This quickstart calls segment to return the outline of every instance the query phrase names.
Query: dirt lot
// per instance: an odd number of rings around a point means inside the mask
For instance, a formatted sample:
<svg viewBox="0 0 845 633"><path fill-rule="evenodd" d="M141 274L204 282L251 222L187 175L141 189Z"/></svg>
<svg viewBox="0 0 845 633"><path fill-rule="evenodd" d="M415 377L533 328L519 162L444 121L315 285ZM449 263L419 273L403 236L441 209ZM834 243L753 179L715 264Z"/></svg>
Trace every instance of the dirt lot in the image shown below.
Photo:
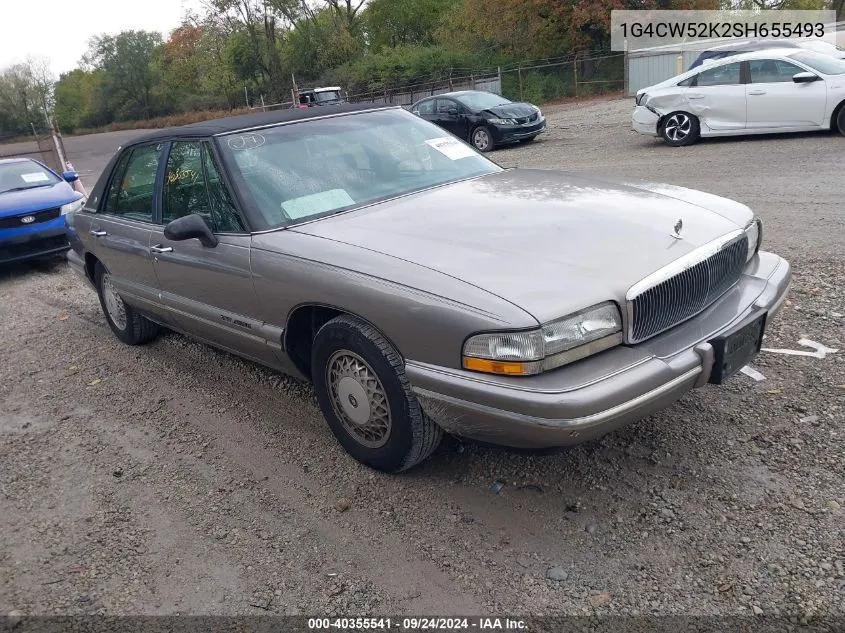
<svg viewBox="0 0 845 633"><path fill-rule="evenodd" d="M845 139L831 134L711 141L678 150L629 132L630 99L560 107L549 112L551 131L535 144L494 153L501 164L595 171L606 175L644 178L699 188L749 203L765 221L764 247L789 257L795 269L791 301L771 326L764 347L812 351L797 342L804 337L841 351L820 358L762 353L753 365L767 380L738 375L728 386L698 390L667 411L585 446L552 456L527 456L448 440L428 462L404 476L384 476L357 464L341 451L320 416L311 388L170 333L142 349L123 346L109 333L94 294L67 270L65 263L5 269L0 278L0 396L0 613L311 614L736 614L845 615L845 295L843 175ZM89 185L119 141L106 135L67 140L67 149Z"/></svg>

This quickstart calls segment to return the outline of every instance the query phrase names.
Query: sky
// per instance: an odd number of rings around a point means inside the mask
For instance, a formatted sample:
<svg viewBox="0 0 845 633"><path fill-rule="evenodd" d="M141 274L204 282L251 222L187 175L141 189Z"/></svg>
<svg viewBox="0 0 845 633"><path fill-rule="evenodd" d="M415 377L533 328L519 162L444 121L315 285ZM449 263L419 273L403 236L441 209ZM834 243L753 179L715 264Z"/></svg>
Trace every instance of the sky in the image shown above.
<svg viewBox="0 0 845 633"><path fill-rule="evenodd" d="M88 40L93 36L105 33L113 34L123 30L138 30L159 31L166 38L169 31L178 26L186 9L199 10L200 0L51 0L0 0L0 69L25 60L28 55L49 58L52 70L56 75L73 69L87 49Z"/></svg>

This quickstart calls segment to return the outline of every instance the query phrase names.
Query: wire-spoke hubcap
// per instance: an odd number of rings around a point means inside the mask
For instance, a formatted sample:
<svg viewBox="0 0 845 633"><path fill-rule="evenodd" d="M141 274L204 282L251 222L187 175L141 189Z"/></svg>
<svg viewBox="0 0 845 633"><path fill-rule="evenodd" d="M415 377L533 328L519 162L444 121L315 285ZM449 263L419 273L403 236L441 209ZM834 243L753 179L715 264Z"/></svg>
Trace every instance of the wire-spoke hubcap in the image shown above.
<svg viewBox="0 0 845 633"><path fill-rule="evenodd" d="M665 125L665 133L670 140L677 141L681 140L687 137L691 130L691 119L687 115L681 114L676 114L669 118Z"/></svg>
<svg viewBox="0 0 845 633"><path fill-rule="evenodd" d="M122 299L117 292L112 282L109 274L105 273L102 278L102 283L103 297L107 312L113 323L121 330L125 329L127 323L125 306Z"/></svg>
<svg viewBox="0 0 845 633"><path fill-rule="evenodd" d="M330 358L327 364L326 377L334 412L350 435L362 445L372 448L379 448L387 442L391 429L391 415L389 403L382 384L375 373L362 357L348 350L338 350Z"/></svg>
<svg viewBox="0 0 845 633"><path fill-rule="evenodd" d="M483 151L488 148L489 142L489 136L486 130L480 129L474 133L473 140L474 144L476 148Z"/></svg>

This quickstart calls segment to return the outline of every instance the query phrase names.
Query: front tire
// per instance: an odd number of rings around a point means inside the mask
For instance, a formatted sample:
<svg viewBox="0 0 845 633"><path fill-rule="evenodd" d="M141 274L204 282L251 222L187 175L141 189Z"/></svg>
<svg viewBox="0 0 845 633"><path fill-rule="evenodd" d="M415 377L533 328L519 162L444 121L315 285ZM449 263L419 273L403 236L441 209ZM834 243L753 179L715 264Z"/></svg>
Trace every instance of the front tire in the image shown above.
<svg viewBox="0 0 845 633"><path fill-rule="evenodd" d="M108 323L115 336L124 343L130 345L139 345L153 340L159 332L159 325L138 314L133 308L125 303L114 287L110 273L98 262L95 268L95 284L102 309Z"/></svg>
<svg viewBox="0 0 845 633"><path fill-rule="evenodd" d="M407 470L427 458L438 446L443 436L443 430L424 413L412 391L404 370L404 362L393 346L371 325L355 317L343 315L329 321L317 332L312 349L312 377L320 408L333 434L346 451L359 462L378 470L393 473Z"/></svg>
<svg viewBox="0 0 845 633"><path fill-rule="evenodd" d="M842 105L839 110L838 115L836 119L836 127L841 135L845 136L845 105Z"/></svg>
<svg viewBox="0 0 845 633"><path fill-rule="evenodd" d="M494 147L495 143L492 135L489 129L484 126L480 126L473 129L470 135L470 142L475 148L481 152L490 152Z"/></svg>
<svg viewBox="0 0 845 633"><path fill-rule="evenodd" d="M700 136L700 123L697 117L686 112L680 111L676 111L665 116L660 127L660 134L666 144L677 147L689 145L697 141Z"/></svg>

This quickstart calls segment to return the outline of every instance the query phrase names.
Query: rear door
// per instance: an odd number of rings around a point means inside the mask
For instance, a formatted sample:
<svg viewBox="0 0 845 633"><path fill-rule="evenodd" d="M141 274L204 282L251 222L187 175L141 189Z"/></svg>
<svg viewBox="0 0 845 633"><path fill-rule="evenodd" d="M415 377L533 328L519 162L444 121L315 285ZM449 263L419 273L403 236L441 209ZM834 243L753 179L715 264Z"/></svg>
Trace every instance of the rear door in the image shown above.
<svg viewBox="0 0 845 633"><path fill-rule="evenodd" d="M805 127L823 126L826 108L827 88L824 80L802 83L794 83L793 75L808 71L790 62L779 59L763 59L748 61L750 82L746 85L747 95L747 116L749 128Z"/></svg>
<svg viewBox="0 0 845 633"><path fill-rule="evenodd" d="M127 148L117 161L98 212L91 215L87 235L80 236L87 250L93 253L103 264L110 273L117 288L123 298L134 307L157 314L161 313L158 284L149 251L150 240L155 212L155 189L165 143L159 142Z"/></svg>
<svg viewBox="0 0 845 633"><path fill-rule="evenodd" d="M417 115L426 120L432 122L436 122L435 109L435 100L434 98L421 101L413 108L412 113Z"/></svg>
<svg viewBox="0 0 845 633"><path fill-rule="evenodd" d="M257 315L259 311L250 270L250 236L221 178L218 165L209 142L197 140L174 140L170 146L162 188L162 222L153 228L150 245L155 271L161 288L162 298L185 332L220 347L265 363L277 364L282 330L269 332ZM170 241L164 235L164 228L168 222L190 214L200 214L220 241L215 247L206 247L197 239Z"/></svg>
<svg viewBox="0 0 845 633"><path fill-rule="evenodd" d="M735 62L705 69L698 74L694 83L685 93L689 106L690 112L694 114L708 127L714 130L734 130L743 129L746 125L746 88L742 81L741 62Z"/></svg>

